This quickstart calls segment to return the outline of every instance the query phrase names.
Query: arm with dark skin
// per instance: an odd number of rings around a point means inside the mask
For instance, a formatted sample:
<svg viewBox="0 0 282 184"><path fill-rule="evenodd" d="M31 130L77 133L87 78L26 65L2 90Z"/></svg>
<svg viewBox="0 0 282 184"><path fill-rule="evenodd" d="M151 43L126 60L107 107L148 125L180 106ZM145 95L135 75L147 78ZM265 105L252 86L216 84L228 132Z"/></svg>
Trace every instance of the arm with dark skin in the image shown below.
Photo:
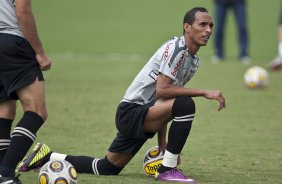
<svg viewBox="0 0 282 184"><path fill-rule="evenodd" d="M157 81L156 88L157 98L160 99L169 99L174 98L178 96L203 97L204 97L211 100L217 100L219 103L218 111L226 107L225 100L225 99L220 91L216 90L212 90L196 89L188 88L178 87L172 84L173 80L165 75L161 74L159 74ZM165 127L159 130L158 133L158 145L160 146L161 150L165 150L166 146L166 134L167 126L165 126ZM180 156L178 159L178 164L180 164Z"/></svg>
<svg viewBox="0 0 282 184"><path fill-rule="evenodd" d="M44 50L38 34L36 26L35 19L32 12L31 0L16 0L16 15L19 26L21 30L24 35L25 39L29 42L31 46L34 50L36 54L36 58L38 63L39 63L41 70L45 71L50 69L52 63L50 59L47 55Z"/></svg>
<svg viewBox="0 0 282 184"><path fill-rule="evenodd" d="M226 107L225 100L225 99L222 94L219 90L213 90L197 89L180 87L173 85L173 80L165 75L161 74L159 74L157 82L156 87L157 98L166 98L164 99L174 98L178 96L200 97L203 97L207 99L213 100L217 100L219 103L218 111L219 111Z"/></svg>

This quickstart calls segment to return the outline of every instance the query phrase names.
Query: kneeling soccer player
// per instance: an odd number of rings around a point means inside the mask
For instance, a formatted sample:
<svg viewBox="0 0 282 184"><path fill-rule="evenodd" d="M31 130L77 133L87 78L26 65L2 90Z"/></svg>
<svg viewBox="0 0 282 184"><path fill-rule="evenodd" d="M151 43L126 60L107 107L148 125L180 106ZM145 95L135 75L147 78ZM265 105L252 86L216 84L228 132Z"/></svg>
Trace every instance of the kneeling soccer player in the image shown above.
<svg viewBox="0 0 282 184"><path fill-rule="evenodd" d="M199 61L197 53L201 46L206 45L212 33L213 24L212 19L205 8L197 7L190 10L185 14L183 22L183 35L180 37L175 37L167 41L158 49L139 73L130 85L117 109L116 116L116 126L119 131L109 148L105 158L101 159L85 156L74 156L56 153L51 151L47 145L43 144L38 144L33 153L29 156L19 165L18 169L23 172L38 168L48 161L53 160L64 159L70 162L76 169L78 173L93 173L99 175L117 175L135 155L146 141L154 136L158 131L158 144L162 150L165 150L163 162L156 174L155 179L161 181L171 181L191 183L196 183L196 180L191 179L183 174L177 167L177 160L185 144L189 134L195 114L195 105L192 97L196 97L200 96L209 99L219 101L219 110L225 108L225 100L221 92L217 90L212 90L185 88L184 85L193 77L199 66ZM167 143L166 140L166 132L167 124L172 121L169 129Z"/></svg>

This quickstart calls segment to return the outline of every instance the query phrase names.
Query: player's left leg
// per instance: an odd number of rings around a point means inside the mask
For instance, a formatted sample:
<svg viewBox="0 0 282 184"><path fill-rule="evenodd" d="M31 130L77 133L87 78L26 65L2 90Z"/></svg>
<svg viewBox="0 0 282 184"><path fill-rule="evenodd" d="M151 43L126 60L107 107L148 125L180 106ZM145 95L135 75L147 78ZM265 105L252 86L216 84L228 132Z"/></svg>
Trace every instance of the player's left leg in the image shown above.
<svg viewBox="0 0 282 184"><path fill-rule="evenodd" d="M154 133L145 134L143 126L143 121L149 107L154 104L150 104L143 106L127 103L121 103L117 110L116 122L119 130L120 131L115 138L109 148L105 158L99 159L93 157L85 156L77 156L62 154L50 151L50 149L44 144L40 144L36 147L31 155L26 158L23 162L19 164L18 170L21 172L25 172L34 169L38 169L45 163L50 160L65 160L70 162L74 166L78 173L90 173L100 175L116 175L120 173L123 168L133 157L139 150L149 137L153 137Z"/></svg>
<svg viewBox="0 0 282 184"><path fill-rule="evenodd" d="M99 175L116 175L120 173L125 166L126 166L147 140L148 138L153 137L154 133L148 133L144 132L143 122L146 115L149 107L153 105L154 101L152 103L144 105L145 106L129 103L122 103L118 106L116 116L116 126L119 131L114 139L111 144L106 155L103 159L99 159L91 157L79 156L71 156L69 155L64 158L68 161L76 168L77 172L89 173L93 173Z"/></svg>
<svg viewBox="0 0 282 184"><path fill-rule="evenodd" d="M134 156L137 152L140 149L147 139L142 139L132 138L126 137L118 133L114 140L112 142L105 157L102 159L86 156L80 156L64 155L55 153L50 156L50 160L63 159L70 162L74 167L78 173L88 173L98 175L118 175L126 165Z"/></svg>
<svg viewBox="0 0 282 184"><path fill-rule="evenodd" d="M109 150L104 158L100 159L88 156L78 156L68 155L51 151L51 149L45 144L39 143L34 147L33 152L20 163L17 170L20 172L26 172L32 170L36 170L42 167L46 163L51 160L65 160L71 163L74 167L78 173L86 173L100 175L118 175L124 167L133 157L135 153L139 150L146 140L133 139L129 139L125 138L120 135L118 135L114 140L109 149ZM127 152L126 153L122 153L121 149L122 150Z"/></svg>
<svg viewBox="0 0 282 184"><path fill-rule="evenodd" d="M119 174L122 169L133 157L131 154L121 153L108 152L104 159L98 159L93 157L87 156L76 156L59 153L52 151L46 144L38 143L34 148L32 153L23 160L19 165L17 169L18 172L27 172L31 170L37 170L41 168L44 164L51 160L65 160L71 163L74 167L78 173L84 173L100 175L115 175Z"/></svg>
<svg viewBox="0 0 282 184"><path fill-rule="evenodd" d="M129 154L124 154L109 152L107 154L104 158L100 159L94 157L88 156L79 156L67 155L53 152L50 156L50 160L65 160L71 163L74 167L78 173L85 173L99 175L118 175L124 167L121 163L119 167L119 165L116 165L116 162L120 162L127 163L131 160L132 156ZM117 161L113 163L109 159Z"/></svg>

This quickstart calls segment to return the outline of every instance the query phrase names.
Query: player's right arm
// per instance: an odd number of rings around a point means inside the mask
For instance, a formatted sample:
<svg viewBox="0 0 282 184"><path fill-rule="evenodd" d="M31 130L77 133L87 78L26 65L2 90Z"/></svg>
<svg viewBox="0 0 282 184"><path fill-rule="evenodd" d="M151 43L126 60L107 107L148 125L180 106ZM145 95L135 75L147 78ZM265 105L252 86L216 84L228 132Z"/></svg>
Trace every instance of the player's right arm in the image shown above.
<svg viewBox="0 0 282 184"><path fill-rule="evenodd" d="M165 99L174 98L178 96L183 96L196 97L201 96L207 98L207 99L216 100L220 103L219 104L218 110L220 110L226 107L225 100L225 99L222 94L219 90L213 90L197 89L180 87L173 85L173 79L163 74L159 74L157 79L156 88L156 92L157 98L163 98Z"/></svg>
<svg viewBox="0 0 282 184"><path fill-rule="evenodd" d="M32 10L31 0L17 0L15 1L16 5L16 8L15 8L17 20L20 28L25 38L30 44L31 46L34 50L36 54L36 58L41 68L41 70L46 70L50 69L51 65L51 61L49 57L45 54L43 47L38 34L36 26L35 19L33 15Z"/></svg>

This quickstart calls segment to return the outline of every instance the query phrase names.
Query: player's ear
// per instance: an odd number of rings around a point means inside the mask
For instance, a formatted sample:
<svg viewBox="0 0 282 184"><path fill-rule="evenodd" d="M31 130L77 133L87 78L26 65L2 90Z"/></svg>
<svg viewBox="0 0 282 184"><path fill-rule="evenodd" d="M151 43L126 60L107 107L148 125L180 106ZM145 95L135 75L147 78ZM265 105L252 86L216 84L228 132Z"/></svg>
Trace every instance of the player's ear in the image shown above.
<svg viewBox="0 0 282 184"><path fill-rule="evenodd" d="M189 33L191 28L191 25L187 23L184 23L183 26L183 30L184 28L185 32Z"/></svg>

